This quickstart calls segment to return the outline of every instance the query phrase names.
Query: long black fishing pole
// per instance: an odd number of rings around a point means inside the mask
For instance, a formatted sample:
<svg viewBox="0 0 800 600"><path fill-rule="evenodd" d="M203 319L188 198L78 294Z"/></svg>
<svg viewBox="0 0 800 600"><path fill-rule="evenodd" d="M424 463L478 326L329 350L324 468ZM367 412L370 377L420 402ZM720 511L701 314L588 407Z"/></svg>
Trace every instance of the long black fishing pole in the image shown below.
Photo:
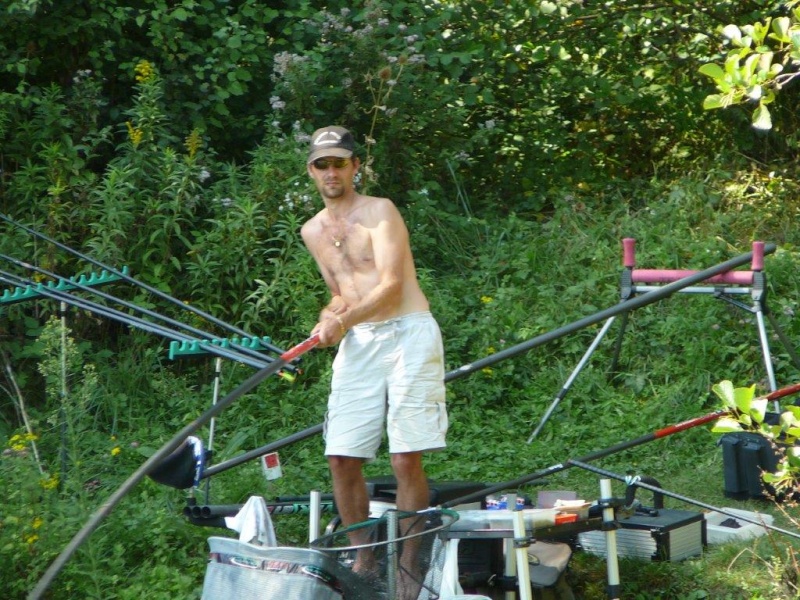
<svg viewBox="0 0 800 600"><path fill-rule="evenodd" d="M276 373L290 362L316 346L320 339L315 335L283 353L276 361L254 374L192 422L182 429L147 460L100 506L49 567L28 596L28 600L39 600L69 559L120 501L145 477L162 461L178 448L188 437L229 406L236 400L253 389L266 378Z"/></svg>
<svg viewBox="0 0 800 600"><path fill-rule="evenodd" d="M14 226L19 228L36 237L70 253L77 257L109 272L155 295L197 315L222 328L244 337L255 337L240 328L219 319L156 288L138 280L128 274L103 263L64 244L32 228L15 221L6 215L0 214L0 219ZM268 349L279 354L283 351L278 347L271 344L264 344Z"/></svg>
<svg viewBox="0 0 800 600"><path fill-rule="evenodd" d="M587 463L600 458L625 450L695 427L712 422L731 413L728 409L722 409L708 414L662 428L631 440L621 442L612 446L596 451L575 459L569 459L562 463L558 463L546 468L510 481L504 482L452 500L441 505L444 509L478 499L505 490L518 488L534 480L540 479L575 466L577 462ZM796 393L800 390L800 384L795 384L768 393L764 398L769 401Z"/></svg>
<svg viewBox="0 0 800 600"><path fill-rule="evenodd" d="M210 333L180 322L176 320L151 310L121 299L98 289L64 277L50 271L1 253L0 258L18 266L46 276L62 283L93 294L132 310L139 312L152 318L158 319L168 324L185 330L204 340L211 341L214 336ZM229 345L241 353L253 357L260 361L268 363L273 361L275 357L262 354L257 351L235 342L231 341ZM258 369L265 365L259 364Z"/></svg>
<svg viewBox="0 0 800 600"><path fill-rule="evenodd" d="M204 479L248 461L277 450L286 446L313 436L322 432L323 425L320 424L295 433L281 439L218 464L205 469L201 475L200 479Z"/></svg>
<svg viewBox="0 0 800 600"><path fill-rule="evenodd" d="M444 380L448 382L458 379L502 360L516 355L622 313L628 312L663 299L680 290L750 262L753 256L752 251L678 280L659 289L650 291L642 295L594 314L472 363L463 366L446 374ZM324 424L318 424L300 432L301 437L289 436L208 469L206 473L216 473L280 448L294 442L322 432ZM775 244L765 244L764 254L770 254L776 251Z"/></svg>
<svg viewBox="0 0 800 600"><path fill-rule="evenodd" d="M177 341L201 343L203 341L168 329L160 325L127 314L112 308L101 305L72 295L61 290L49 289L45 286L38 285L31 281L0 269L0 281L16 287L29 287L34 289L44 297L63 302L67 304L124 324ZM263 368L269 363L264 357L259 355L256 359L234 350L230 350L213 344L202 345L208 352L246 364L255 368Z"/></svg>
<svg viewBox="0 0 800 600"><path fill-rule="evenodd" d="M732 517L736 519L762 526L773 531L799 539L800 539L800 533L791 531L774 526L756 518L722 508L717 507L692 498L669 491L657 486L652 485L638 479L625 476L591 465L576 459L570 461L572 465L597 474L607 478L617 479L631 485L638 487L679 500L686 503L691 504Z"/></svg>
<svg viewBox="0 0 800 600"><path fill-rule="evenodd" d="M671 434L714 421L721 417L729 414L729 410L719 410L706 415L658 430L631 440L625 441L603 449L585 455L576 460L583 462L589 462L666 436ZM570 459L562 463L557 463L546 468L513 480L494 485L460 498L449 501L441 505L444 508L456 506L465 502L469 502L503 490L518 488L532 481L543 478L567 469L573 466L573 460Z"/></svg>
<svg viewBox="0 0 800 600"><path fill-rule="evenodd" d="M593 325L622 313L626 313L662 299L682 289L701 282L714 276L734 269L750 262L753 256L751 251L707 269L692 274L660 288L646 293L584 318L521 343L459 368L446 374L445 381L452 381L487 367L507 358L515 356L543 344L554 340L588 326ZM764 255L776 252L776 244L769 243L764 246Z"/></svg>

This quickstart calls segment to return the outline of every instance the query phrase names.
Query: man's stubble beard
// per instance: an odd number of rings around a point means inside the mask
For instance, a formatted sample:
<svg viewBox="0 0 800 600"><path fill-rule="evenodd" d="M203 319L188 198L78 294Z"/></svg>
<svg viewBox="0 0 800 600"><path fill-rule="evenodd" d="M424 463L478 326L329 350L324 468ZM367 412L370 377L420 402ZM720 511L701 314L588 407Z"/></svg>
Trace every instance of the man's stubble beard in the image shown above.
<svg viewBox="0 0 800 600"><path fill-rule="evenodd" d="M333 184L324 184L324 183L320 185L320 193L327 199L334 200L340 198L345 194L345 187L337 182Z"/></svg>

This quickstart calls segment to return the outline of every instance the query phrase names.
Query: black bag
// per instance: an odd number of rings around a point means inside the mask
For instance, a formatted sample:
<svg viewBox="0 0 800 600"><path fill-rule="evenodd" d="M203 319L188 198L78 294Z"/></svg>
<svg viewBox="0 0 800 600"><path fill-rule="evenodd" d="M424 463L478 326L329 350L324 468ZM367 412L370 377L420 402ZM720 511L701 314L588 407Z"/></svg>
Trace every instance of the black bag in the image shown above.
<svg viewBox="0 0 800 600"><path fill-rule="evenodd" d="M733 432L724 434L717 444L722 447L724 475L724 493L726 497L738 499L765 499L774 496L774 489L763 482L762 477L763 472L775 473L779 458L775 448L769 439L757 433L749 432Z"/></svg>

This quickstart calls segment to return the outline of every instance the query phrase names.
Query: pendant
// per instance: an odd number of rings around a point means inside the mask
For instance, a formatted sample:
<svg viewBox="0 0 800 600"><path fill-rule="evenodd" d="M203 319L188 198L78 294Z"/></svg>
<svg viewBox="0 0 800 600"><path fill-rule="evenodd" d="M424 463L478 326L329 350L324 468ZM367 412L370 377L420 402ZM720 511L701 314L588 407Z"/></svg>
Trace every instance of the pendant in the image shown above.
<svg viewBox="0 0 800 600"><path fill-rule="evenodd" d="M338 240L334 239L334 246L338 248L341 246L341 242Z"/></svg>

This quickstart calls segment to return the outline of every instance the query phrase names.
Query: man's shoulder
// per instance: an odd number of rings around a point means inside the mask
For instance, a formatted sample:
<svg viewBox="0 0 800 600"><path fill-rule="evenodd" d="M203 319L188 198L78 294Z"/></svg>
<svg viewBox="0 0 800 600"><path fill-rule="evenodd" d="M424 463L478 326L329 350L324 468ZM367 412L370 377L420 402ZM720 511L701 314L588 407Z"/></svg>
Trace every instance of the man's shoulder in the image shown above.
<svg viewBox="0 0 800 600"><path fill-rule="evenodd" d="M369 210L376 211L380 213L384 213L388 211L396 212L397 208L395 204L391 199L384 197L364 196L363 206L368 207Z"/></svg>
<svg viewBox="0 0 800 600"><path fill-rule="evenodd" d="M324 211L320 211L314 215L304 222L301 226L301 236L306 234L320 229L322 225L321 224L322 219L321 214Z"/></svg>
<svg viewBox="0 0 800 600"><path fill-rule="evenodd" d="M312 216L305 221L302 225L303 228L310 227L319 226L322 219L322 215L326 209L322 209Z"/></svg>

